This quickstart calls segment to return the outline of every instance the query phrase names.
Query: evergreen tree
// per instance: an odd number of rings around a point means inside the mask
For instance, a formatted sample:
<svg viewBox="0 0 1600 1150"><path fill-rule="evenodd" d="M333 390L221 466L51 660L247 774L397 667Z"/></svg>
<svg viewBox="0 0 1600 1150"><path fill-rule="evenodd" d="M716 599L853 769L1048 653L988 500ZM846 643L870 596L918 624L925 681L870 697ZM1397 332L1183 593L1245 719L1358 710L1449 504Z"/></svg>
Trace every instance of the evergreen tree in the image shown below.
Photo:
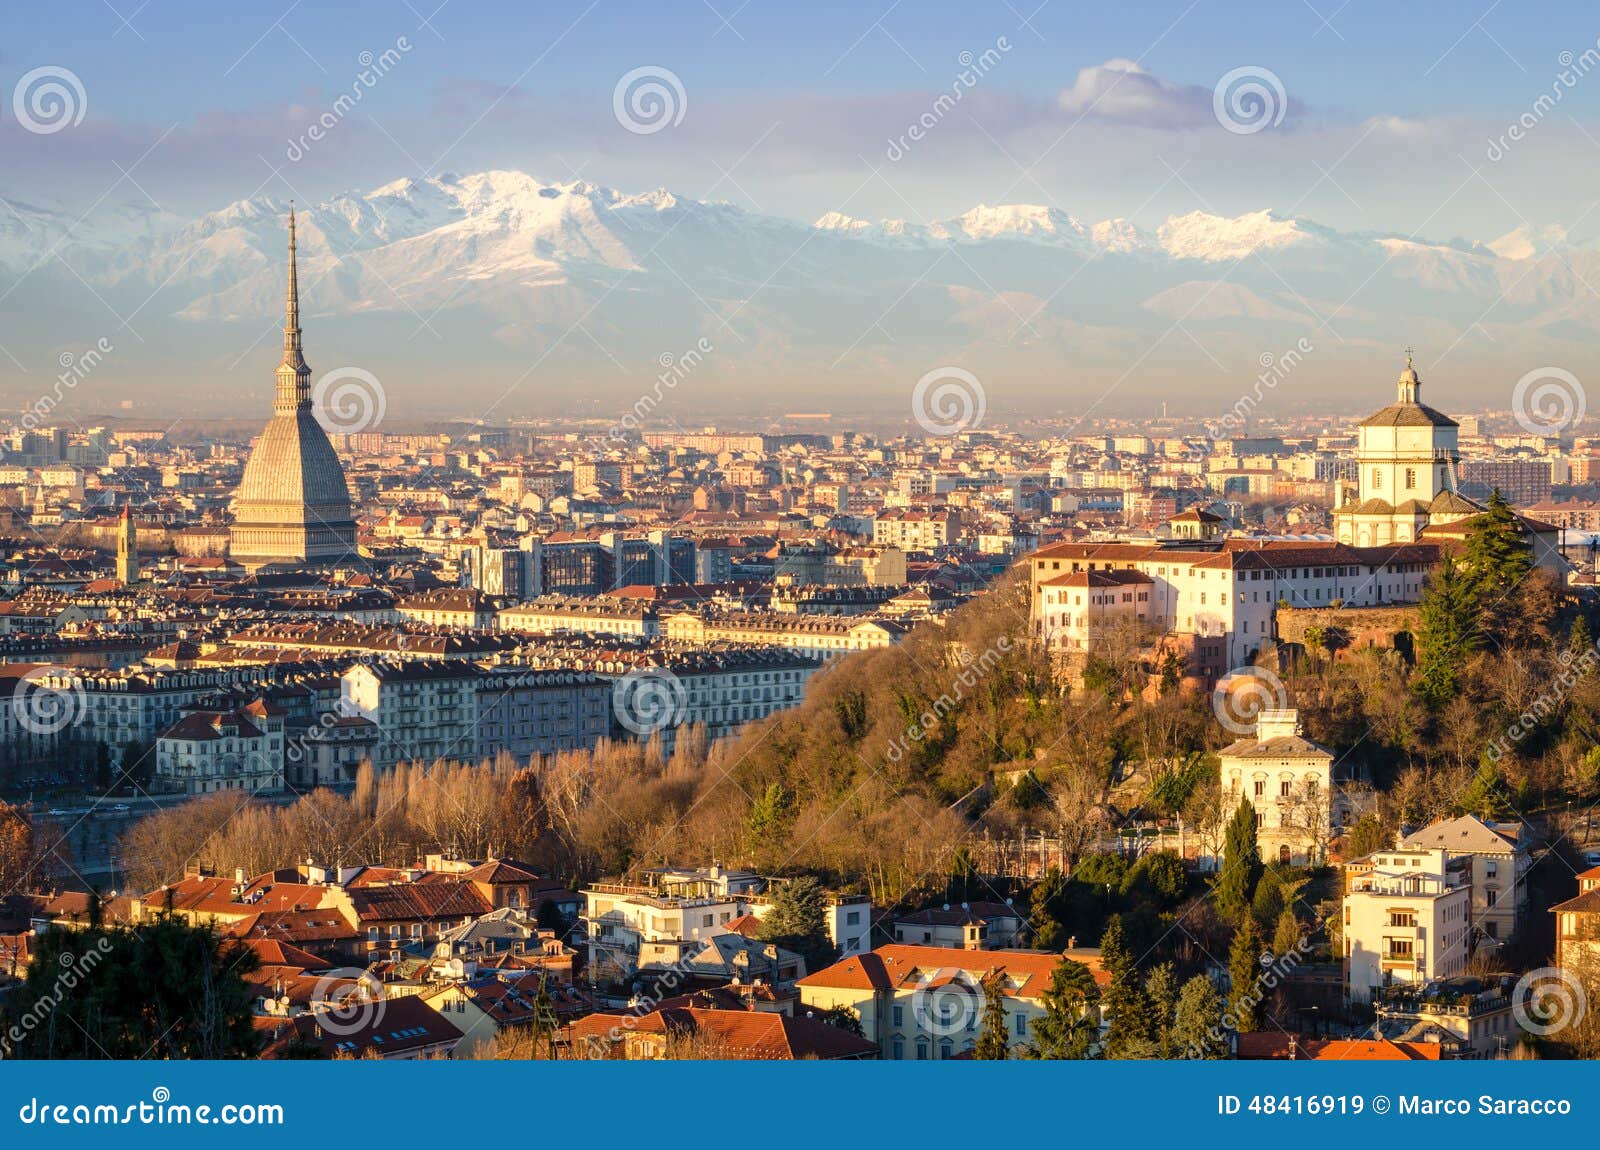
<svg viewBox="0 0 1600 1150"><path fill-rule="evenodd" d="M1155 1057L1154 1026L1149 1002L1136 972L1133 956L1126 947L1122 917L1114 914L1109 920L1101 942L1102 964L1111 980L1103 1000L1105 1012L1109 1017L1105 1043L1106 1057L1112 1059L1142 1059Z"/></svg>
<svg viewBox="0 0 1600 1150"><path fill-rule="evenodd" d="M819 970L833 962L838 955L826 931L825 893L819 881L813 876L802 876L774 884L770 894L770 906L758 929L758 938L798 953L805 959L808 972Z"/></svg>
<svg viewBox="0 0 1600 1150"><path fill-rule="evenodd" d="M1229 1053L1224 1027L1223 1000L1209 977L1200 974L1184 983L1178 998L1171 1041L1178 1058L1213 1060L1225 1059Z"/></svg>
<svg viewBox="0 0 1600 1150"><path fill-rule="evenodd" d="M1489 610L1497 602L1503 602L1528 574L1533 565L1531 545L1523 535L1514 511L1496 487L1488 500L1485 512L1471 521L1462 554L1462 563L1472 590L1480 599L1484 608Z"/></svg>
<svg viewBox="0 0 1600 1150"><path fill-rule="evenodd" d="M1278 959L1298 951L1305 932L1292 908L1285 906L1281 912L1277 920L1272 943L1272 952Z"/></svg>
<svg viewBox="0 0 1600 1150"><path fill-rule="evenodd" d="M1145 982L1145 994L1149 1007L1156 1057L1166 1060L1176 1057L1174 1042L1174 1021L1178 998L1179 986L1175 968L1171 962L1157 965L1150 973Z"/></svg>
<svg viewBox="0 0 1600 1150"><path fill-rule="evenodd" d="M1483 646L1485 640L1479 624L1480 605L1471 585L1451 556L1447 556L1434 573L1421 600L1417 671L1412 688L1428 706L1437 710L1457 696L1461 675L1469 655Z"/></svg>
<svg viewBox="0 0 1600 1150"><path fill-rule="evenodd" d="M1219 913L1228 921L1236 923L1249 913L1252 899L1261 871L1254 808L1246 798L1242 798L1226 828L1222 869L1216 880L1215 893Z"/></svg>
<svg viewBox="0 0 1600 1150"><path fill-rule="evenodd" d="M974 1050L974 1057L983 1060L1004 1060L1009 1058L1011 1042L1006 1013L1003 989L1005 976L1002 969L995 969L982 982L983 1002L980 1034Z"/></svg>
<svg viewBox="0 0 1600 1150"><path fill-rule="evenodd" d="M1230 989L1228 1001L1228 1010L1236 1033L1250 1033L1261 1029L1260 1002L1261 998L1260 975L1261 944L1253 916L1245 914L1235 933L1230 951L1229 962Z"/></svg>
<svg viewBox="0 0 1600 1150"><path fill-rule="evenodd" d="M1505 813L1507 806L1507 795L1500 769L1485 758L1479 765L1472 779L1460 795L1456 805L1461 812L1492 820Z"/></svg>
<svg viewBox="0 0 1600 1150"><path fill-rule="evenodd" d="M1084 964L1064 959L1053 971L1050 986L1040 994L1045 1013L1031 1022L1031 1042L1025 1051L1030 1059L1079 1060L1088 1057L1098 1028L1088 1009L1100 995L1091 972Z"/></svg>
<svg viewBox="0 0 1600 1150"><path fill-rule="evenodd" d="M818 1021L845 1031L859 1037L865 1037L865 1034L860 1013L846 1004L841 1004L818 1013L816 1017Z"/></svg>
<svg viewBox="0 0 1600 1150"><path fill-rule="evenodd" d="M1069 936L1059 917L1061 908L1064 880L1059 869L1052 865L1032 892L1029 921L1032 934L1032 946L1038 950L1059 951L1065 948Z"/></svg>
<svg viewBox="0 0 1600 1150"><path fill-rule="evenodd" d="M255 953L236 940L222 940L210 926L196 927L164 915L135 929L93 923L83 930L52 928L39 934L25 980L10 999L14 1018L39 1017L40 1026L9 1028L6 1055L20 1058L137 1060L141 1058L214 1059L254 1057L261 1045L252 1024L252 993L243 979L258 966Z"/></svg>
<svg viewBox="0 0 1600 1150"><path fill-rule="evenodd" d="M1592 674L1592 669L1580 661L1595 651L1595 641L1586 618L1580 613L1575 619L1569 633L1568 650L1576 666L1585 674Z"/></svg>

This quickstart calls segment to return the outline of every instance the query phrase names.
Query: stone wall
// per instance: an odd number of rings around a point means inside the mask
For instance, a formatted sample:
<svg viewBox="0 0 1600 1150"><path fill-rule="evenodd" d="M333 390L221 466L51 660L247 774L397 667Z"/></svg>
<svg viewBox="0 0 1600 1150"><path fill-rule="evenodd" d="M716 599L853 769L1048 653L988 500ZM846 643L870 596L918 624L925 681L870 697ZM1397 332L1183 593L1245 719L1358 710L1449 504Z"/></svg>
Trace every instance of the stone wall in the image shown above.
<svg viewBox="0 0 1600 1150"><path fill-rule="evenodd" d="M1410 656L1420 624L1420 608L1416 605L1401 606L1300 608L1280 607L1275 614L1279 643L1304 645L1305 632L1312 626L1341 628L1349 637L1348 651L1368 648L1397 649Z"/></svg>

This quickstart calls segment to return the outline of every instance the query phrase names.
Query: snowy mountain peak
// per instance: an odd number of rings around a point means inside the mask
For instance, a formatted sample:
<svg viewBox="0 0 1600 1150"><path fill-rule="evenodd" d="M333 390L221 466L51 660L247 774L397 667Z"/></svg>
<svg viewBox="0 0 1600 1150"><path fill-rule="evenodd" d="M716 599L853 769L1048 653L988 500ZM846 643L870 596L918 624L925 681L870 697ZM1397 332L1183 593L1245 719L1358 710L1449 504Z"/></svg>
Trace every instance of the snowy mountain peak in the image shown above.
<svg viewBox="0 0 1600 1150"><path fill-rule="evenodd" d="M1000 238L1019 238L1080 241L1086 237L1085 226L1067 213L1057 208L1039 205L1016 204L992 206L981 204L948 223L944 227L970 241Z"/></svg>
<svg viewBox="0 0 1600 1150"><path fill-rule="evenodd" d="M1263 209L1231 218L1200 211L1170 218L1158 228L1157 236L1161 249L1174 258L1217 262L1241 259L1260 251L1272 251L1302 244L1330 235L1325 229Z"/></svg>

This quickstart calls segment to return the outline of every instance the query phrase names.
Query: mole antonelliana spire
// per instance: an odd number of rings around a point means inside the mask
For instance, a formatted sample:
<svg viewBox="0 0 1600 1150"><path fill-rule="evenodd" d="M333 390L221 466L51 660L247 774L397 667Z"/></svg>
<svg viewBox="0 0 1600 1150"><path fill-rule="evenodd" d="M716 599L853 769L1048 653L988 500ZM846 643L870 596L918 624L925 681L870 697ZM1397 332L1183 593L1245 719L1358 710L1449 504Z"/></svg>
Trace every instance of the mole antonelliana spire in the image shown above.
<svg viewBox="0 0 1600 1150"><path fill-rule="evenodd" d="M297 275L295 217L292 204L289 217L288 262L282 359L277 369L273 416L253 448L234 502L234 522L230 535L230 555L248 568L322 566L355 561L357 556L349 494L342 466L313 410L309 368L303 354Z"/></svg>

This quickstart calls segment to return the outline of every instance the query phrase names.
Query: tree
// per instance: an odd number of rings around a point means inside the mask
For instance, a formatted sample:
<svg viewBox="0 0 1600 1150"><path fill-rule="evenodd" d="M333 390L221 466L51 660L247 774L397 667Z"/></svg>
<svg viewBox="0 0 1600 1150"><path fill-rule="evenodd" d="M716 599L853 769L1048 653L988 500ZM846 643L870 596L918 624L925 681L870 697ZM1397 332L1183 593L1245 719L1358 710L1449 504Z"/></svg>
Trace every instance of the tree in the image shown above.
<svg viewBox="0 0 1600 1150"><path fill-rule="evenodd" d="M1064 880L1059 869L1052 865L1032 892L1030 910L1030 922L1032 933L1032 944L1036 949L1058 951L1064 948L1069 936L1059 917L1063 909L1061 905Z"/></svg>
<svg viewBox="0 0 1600 1150"><path fill-rule="evenodd" d="M1249 1033L1261 1029L1260 1003L1261 991L1259 980L1261 945L1253 915L1245 914L1236 930L1230 950L1229 963L1230 988L1228 1000L1228 1011L1236 1033Z"/></svg>
<svg viewBox="0 0 1600 1150"><path fill-rule="evenodd" d="M1299 950L1306 933L1291 907L1285 906L1278 917L1273 936L1272 951L1275 957L1280 958Z"/></svg>
<svg viewBox="0 0 1600 1150"><path fill-rule="evenodd" d="M1236 923L1249 914L1252 899L1261 871L1254 809L1248 799L1242 798L1226 828L1222 868L1215 885L1216 900L1219 912L1226 920Z"/></svg>
<svg viewBox="0 0 1600 1150"><path fill-rule="evenodd" d="M21 811L0 801L0 899L11 893L28 886L35 867L35 842L31 823Z"/></svg>
<svg viewBox="0 0 1600 1150"><path fill-rule="evenodd" d="M1361 858L1378 850L1386 849L1393 840L1392 830L1379 815L1373 812L1368 812L1360 817L1346 835L1345 856L1350 859Z"/></svg>
<svg viewBox="0 0 1600 1150"><path fill-rule="evenodd" d="M1031 1023L1031 1040L1026 1052L1029 1058L1055 1060L1080 1060L1088 1057L1098 1028L1090 1009L1100 994L1092 974L1084 964L1064 959L1053 971L1050 986L1040 994L1044 1013Z"/></svg>
<svg viewBox="0 0 1600 1150"><path fill-rule="evenodd" d="M1168 961L1155 967L1145 981L1145 995L1149 1005L1156 1056L1167 1061L1175 1057L1173 1027L1178 998L1178 984L1175 966Z"/></svg>
<svg viewBox="0 0 1600 1150"><path fill-rule="evenodd" d="M1228 1044L1224 1029L1224 1013L1222 999L1210 977L1198 975L1184 983L1179 995L1172 1033L1172 1045L1178 1058L1208 1060L1222 1060L1228 1056Z"/></svg>
<svg viewBox="0 0 1600 1150"><path fill-rule="evenodd" d="M834 947L827 934L825 912L825 894L819 881L813 876L802 876L773 885L768 913L762 918L757 937L798 953L805 958L808 971L815 971L832 962L836 956Z"/></svg>
<svg viewBox="0 0 1600 1150"><path fill-rule="evenodd" d="M39 1018L38 1026L18 1026L9 1033L15 1045L12 1056L25 1058L137 1060L141 1058L218 1059L255 1057L260 1044L252 1023L252 992L243 979L259 965L254 952L237 940L222 940L210 926L195 927L164 915L135 929L94 923L85 929L50 928L40 935L23 985L14 993L15 1018Z"/></svg>
<svg viewBox="0 0 1600 1150"><path fill-rule="evenodd" d="M1105 1045L1106 1057L1112 1059L1143 1059L1156 1057L1155 1031L1149 1002L1137 975L1133 958L1124 941L1124 929L1122 915L1112 915L1101 940L1102 966L1110 976L1110 984L1104 996L1104 1010L1109 1016Z"/></svg>
<svg viewBox="0 0 1600 1150"><path fill-rule="evenodd" d="M1121 885L1121 892L1124 897L1139 897L1168 906L1174 905L1183 899L1188 887L1188 874L1181 860L1175 853L1168 851L1155 851L1143 856L1126 875Z"/></svg>
<svg viewBox="0 0 1600 1150"><path fill-rule="evenodd" d="M1006 1017L1003 970L997 968L984 979L982 985L983 1002L980 1034L974 1050L974 1057L983 1060L1006 1060L1010 1054L1010 1036Z"/></svg>
<svg viewBox="0 0 1600 1150"><path fill-rule="evenodd" d="M1511 597L1533 567L1532 549L1522 530L1515 513L1496 487L1488 500L1485 512L1470 522L1462 551L1462 563L1470 590L1476 600L1482 625L1493 634L1505 633L1512 609Z"/></svg>
<svg viewBox="0 0 1600 1150"><path fill-rule="evenodd" d="M865 1034L860 1013L846 1004L840 1004L822 1011L816 1015L816 1020L859 1037L865 1037Z"/></svg>
<svg viewBox="0 0 1600 1150"><path fill-rule="evenodd" d="M1413 690L1431 709L1440 709L1457 695L1461 676L1469 655L1481 648L1485 640L1479 624L1480 604L1472 586L1452 557L1447 555L1430 580L1419 607L1420 619L1417 672L1413 682Z"/></svg>

